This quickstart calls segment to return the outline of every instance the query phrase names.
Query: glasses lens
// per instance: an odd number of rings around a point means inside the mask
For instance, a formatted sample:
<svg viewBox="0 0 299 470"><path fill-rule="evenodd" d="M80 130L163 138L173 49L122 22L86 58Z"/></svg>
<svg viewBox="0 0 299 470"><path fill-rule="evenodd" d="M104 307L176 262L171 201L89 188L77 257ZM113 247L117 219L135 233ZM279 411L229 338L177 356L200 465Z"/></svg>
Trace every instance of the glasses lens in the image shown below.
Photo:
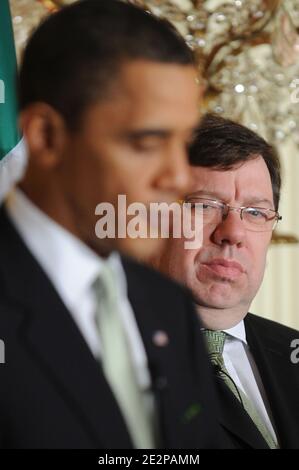
<svg viewBox="0 0 299 470"><path fill-rule="evenodd" d="M268 231L273 229L275 225L277 220L275 211L269 209L255 208L248 207L243 210L243 218L249 228L251 228L254 230Z"/></svg>
<svg viewBox="0 0 299 470"><path fill-rule="evenodd" d="M223 217L223 205L217 201L209 200L208 199L196 198L197 199L192 199L185 201L191 204L192 212L197 210L202 212L203 222L204 224L215 223L220 223Z"/></svg>

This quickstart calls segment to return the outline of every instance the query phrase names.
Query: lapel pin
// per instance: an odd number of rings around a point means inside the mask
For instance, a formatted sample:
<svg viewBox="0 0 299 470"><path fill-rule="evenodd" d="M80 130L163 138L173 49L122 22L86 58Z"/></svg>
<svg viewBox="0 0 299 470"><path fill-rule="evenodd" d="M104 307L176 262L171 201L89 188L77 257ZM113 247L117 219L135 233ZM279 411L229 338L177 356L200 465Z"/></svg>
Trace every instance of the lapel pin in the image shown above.
<svg viewBox="0 0 299 470"><path fill-rule="evenodd" d="M187 410L185 412L183 418L183 422L186 423L187 423L193 420L201 411L201 405L198 403L193 403L193 404L189 406Z"/></svg>
<svg viewBox="0 0 299 470"><path fill-rule="evenodd" d="M166 332L161 330L159 330L155 332L153 336L153 343L158 347L163 347L167 346L169 342L169 338Z"/></svg>

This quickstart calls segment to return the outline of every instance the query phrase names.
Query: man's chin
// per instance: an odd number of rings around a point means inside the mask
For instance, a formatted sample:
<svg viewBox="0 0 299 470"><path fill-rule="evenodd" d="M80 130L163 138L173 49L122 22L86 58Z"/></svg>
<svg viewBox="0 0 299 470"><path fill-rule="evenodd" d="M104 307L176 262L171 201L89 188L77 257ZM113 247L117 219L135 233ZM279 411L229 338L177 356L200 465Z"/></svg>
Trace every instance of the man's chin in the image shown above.
<svg viewBox="0 0 299 470"><path fill-rule="evenodd" d="M194 292L193 293L196 303L200 306L212 309L219 310L233 309L242 302L241 301L240 297L235 297L231 291L226 290L224 293L219 291L209 295L204 295L200 296L198 293Z"/></svg>

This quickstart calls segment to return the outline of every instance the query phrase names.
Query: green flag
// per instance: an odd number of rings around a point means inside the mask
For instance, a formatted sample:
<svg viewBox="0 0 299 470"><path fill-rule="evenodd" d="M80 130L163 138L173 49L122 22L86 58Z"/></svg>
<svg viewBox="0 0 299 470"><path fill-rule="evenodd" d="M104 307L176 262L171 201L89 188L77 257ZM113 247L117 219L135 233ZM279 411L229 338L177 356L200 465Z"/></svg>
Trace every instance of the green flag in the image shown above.
<svg viewBox="0 0 299 470"><path fill-rule="evenodd" d="M16 78L17 66L13 32L9 4L8 0L0 0L0 200L16 180L22 175L25 163L25 150L20 135L17 124L17 108L16 85Z"/></svg>

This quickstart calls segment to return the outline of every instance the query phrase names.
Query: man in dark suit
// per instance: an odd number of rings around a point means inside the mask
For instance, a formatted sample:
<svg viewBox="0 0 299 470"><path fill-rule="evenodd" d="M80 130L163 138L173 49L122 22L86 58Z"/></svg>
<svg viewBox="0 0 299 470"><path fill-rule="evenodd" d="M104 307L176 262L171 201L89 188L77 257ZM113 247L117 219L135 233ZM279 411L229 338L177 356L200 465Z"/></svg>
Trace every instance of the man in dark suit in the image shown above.
<svg viewBox="0 0 299 470"><path fill-rule="evenodd" d="M116 235L108 219L110 235L94 216L104 214L98 204L105 203L110 210L117 207L118 195L125 195L128 203L172 202L183 191L188 181L186 148L198 119L198 90L192 57L183 40L168 23L157 19L134 6L115 0L87 0L73 4L50 17L34 32L26 48L20 72L19 87L22 129L28 146L29 162L24 179L8 198L0 213L0 335L5 345L5 362L0 369L0 447L5 448L193 448L214 447L216 438L215 403L211 377L193 307L188 295L167 279L119 255L119 251L133 256L147 258L159 249L161 240ZM116 230L124 230L121 221L116 220ZM121 214L126 223L133 220Z"/></svg>
<svg viewBox="0 0 299 470"><path fill-rule="evenodd" d="M231 121L208 114L202 121L190 150L190 160L192 167L193 182L184 203L190 203L193 217L202 215L203 227L202 245L196 249L184 249L184 239L172 239L160 260L161 269L175 279L189 287L193 294L199 316L204 326L204 331L216 377L220 404L219 422L222 428L224 446L230 448L299 448L299 409L298 405L299 379L298 365L292 359L292 341L299 338L299 333L292 329L248 313L249 307L262 282L267 252L273 230L280 217L278 211L281 181L279 161L272 147L254 132Z"/></svg>

